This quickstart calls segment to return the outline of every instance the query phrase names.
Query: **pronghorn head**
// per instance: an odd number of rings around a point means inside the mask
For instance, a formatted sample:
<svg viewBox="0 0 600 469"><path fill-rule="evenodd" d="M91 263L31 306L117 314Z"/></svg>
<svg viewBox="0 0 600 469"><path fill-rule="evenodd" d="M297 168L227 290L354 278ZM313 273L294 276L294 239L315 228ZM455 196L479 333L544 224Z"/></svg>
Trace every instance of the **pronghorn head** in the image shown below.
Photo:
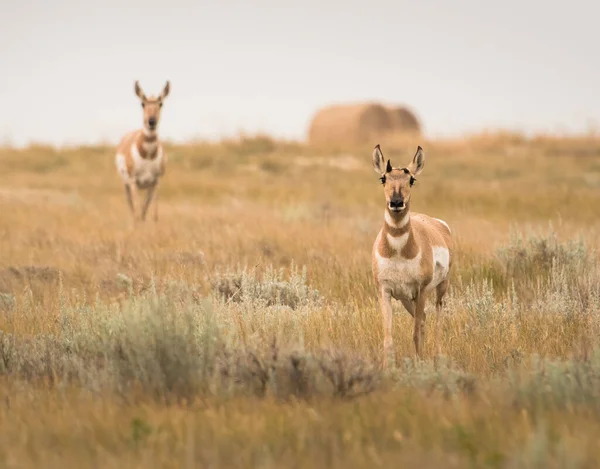
<svg viewBox="0 0 600 469"><path fill-rule="evenodd" d="M411 189L416 180L416 176L423 170L424 164L424 154L423 150L419 145L412 161L407 167L401 168L392 167L390 159L385 163L383 154L378 144L374 149L373 154L373 165L374 169L380 176L384 189L388 210L394 213L403 212L408 206Z"/></svg>
<svg viewBox="0 0 600 469"><path fill-rule="evenodd" d="M168 80L163 90L158 97L150 96L152 97L147 97L141 88L137 80L135 83L135 93L140 98L143 109L144 121L144 127L151 131L155 131L158 125L162 106L164 99L168 96L170 89L170 84Z"/></svg>

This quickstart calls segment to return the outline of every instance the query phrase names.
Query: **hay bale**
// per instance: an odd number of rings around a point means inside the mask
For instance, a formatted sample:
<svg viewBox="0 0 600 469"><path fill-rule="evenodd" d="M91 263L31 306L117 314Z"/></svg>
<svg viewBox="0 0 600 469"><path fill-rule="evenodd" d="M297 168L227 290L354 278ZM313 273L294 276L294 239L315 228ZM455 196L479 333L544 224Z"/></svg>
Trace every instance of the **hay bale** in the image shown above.
<svg viewBox="0 0 600 469"><path fill-rule="evenodd" d="M386 108L377 104L355 104L353 105L341 105L328 107L321 110L314 116L309 129L309 142L319 144L337 142L360 143L373 139L379 134L388 132L392 126L391 119Z"/></svg>
<svg viewBox="0 0 600 469"><path fill-rule="evenodd" d="M386 135L397 133L420 132L420 126L415 116L405 108L398 107L388 108L376 103L363 103L359 104L338 105L324 108L314 116L309 129L309 142L313 144L339 143L356 144L370 143Z"/></svg>
<svg viewBox="0 0 600 469"><path fill-rule="evenodd" d="M397 106L399 107L390 107L389 110L390 115L393 122L394 129L403 132L421 134L421 128L420 123L417 118L410 110L405 107Z"/></svg>

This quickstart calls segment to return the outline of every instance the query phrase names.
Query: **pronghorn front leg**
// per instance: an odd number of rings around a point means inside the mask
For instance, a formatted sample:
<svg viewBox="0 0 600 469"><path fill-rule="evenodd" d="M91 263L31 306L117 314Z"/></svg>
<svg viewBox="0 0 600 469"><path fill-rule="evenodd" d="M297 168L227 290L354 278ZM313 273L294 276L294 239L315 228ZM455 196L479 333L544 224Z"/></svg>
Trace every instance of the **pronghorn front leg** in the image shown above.
<svg viewBox="0 0 600 469"><path fill-rule="evenodd" d="M130 208L131 213L135 222L136 219L137 205L137 192L135 187L135 183L126 183L125 188L128 204Z"/></svg>
<svg viewBox="0 0 600 469"><path fill-rule="evenodd" d="M421 291L417 296L415 303L415 312L414 316L415 320L413 337L415 345L416 353L417 357L421 358L422 354L422 347L424 342L425 332L425 322L426 318L425 311L425 296Z"/></svg>
<svg viewBox="0 0 600 469"><path fill-rule="evenodd" d="M384 340L383 353L384 351L383 364L384 368L388 366L388 360L390 359L392 366L394 362L393 352L392 321L391 290L381 286L379 297L380 307L382 315L384 335Z"/></svg>
<svg viewBox="0 0 600 469"><path fill-rule="evenodd" d="M154 196L154 221L157 222L158 220L158 184L157 184Z"/></svg>
<svg viewBox="0 0 600 469"><path fill-rule="evenodd" d="M156 190L157 186L156 184L154 185L149 187L147 190L146 196L142 210L141 217L142 220L145 220L146 214L149 206L153 200Z"/></svg>

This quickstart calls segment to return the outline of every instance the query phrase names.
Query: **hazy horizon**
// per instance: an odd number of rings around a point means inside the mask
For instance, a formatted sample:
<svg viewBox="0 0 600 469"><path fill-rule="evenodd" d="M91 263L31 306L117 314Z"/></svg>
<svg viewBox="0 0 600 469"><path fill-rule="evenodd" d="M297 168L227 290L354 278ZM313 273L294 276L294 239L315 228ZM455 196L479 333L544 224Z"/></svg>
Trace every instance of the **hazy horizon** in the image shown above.
<svg viewBox="0 0 600 469"><path fill-rule="evenodd" d="M0 50L1 86L0 141L20 146L34 141L59 145L118 141L124 132L141 126L141 109L132 89L136 78L148 94L158 93L167 78L172 82L171 94L165 103L160 131L163 138L180 141L197 138L212 139L244 133L267 133L278 138L303 139L312 115L322 106L340 102L377 101L407 105L417 113L427 137L450 136L496 129L530 132L582 133L600 125L600 62L594 21L600 8L590 1L575 1L560 6L537 1L519 2L512 0L493 5L463 0L450 5L439 1L420 2L304 2L300 5L261 0L252 4L230 1L204 5L190 1L174 0L168 3L135 0L125 4L111 0L86 5L70 0L47 2L26 0L0 6Z"/></svg>

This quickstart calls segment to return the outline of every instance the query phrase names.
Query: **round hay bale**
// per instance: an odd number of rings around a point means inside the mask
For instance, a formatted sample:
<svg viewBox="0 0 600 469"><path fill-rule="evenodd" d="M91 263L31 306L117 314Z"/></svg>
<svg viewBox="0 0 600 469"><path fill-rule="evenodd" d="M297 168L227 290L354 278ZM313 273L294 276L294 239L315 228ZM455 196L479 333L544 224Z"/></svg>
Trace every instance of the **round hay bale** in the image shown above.
<svg viewBox="0 0 600 469"><path fill-rule="evenodd" d="M310 125L308 134L309 142L315 144L337 143L342 144L366 144L392 133L420 132L420 126L418 120L408 109L401 107L388 108L376 103L362 103L356 104L338 105L324 108L317 112Z"/></svg>
<svg viewBox="0 0 600 469"><path fill-rule="evenodd" d="M392 128L392 121L388 109L378 104L352 104L350 105L341 105L328 107L321 110L314 116L309 129L309 141L314 144L333 143L365 143L374 139L378 136L389 132Z"/></svg>
<svg viewBox="0 0 600 469"><path fill-rule="evenodd" d="M417 118L410 110L405 107L390 107L389 111L394 127L394 131L409 133L414 133L421 134L421 125Z"/></svg>

